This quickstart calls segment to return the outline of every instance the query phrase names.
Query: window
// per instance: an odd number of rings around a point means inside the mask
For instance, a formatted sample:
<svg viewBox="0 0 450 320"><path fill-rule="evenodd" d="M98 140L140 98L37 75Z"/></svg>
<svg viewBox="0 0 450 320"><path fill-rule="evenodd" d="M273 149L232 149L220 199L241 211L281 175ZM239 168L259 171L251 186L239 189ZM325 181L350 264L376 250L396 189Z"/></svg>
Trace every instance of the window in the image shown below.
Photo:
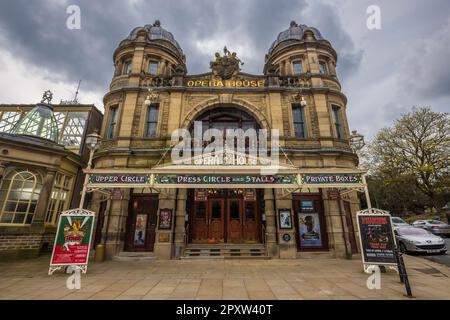
<svg viewBox="0 0 450 320"><path fill-rule="evenodd" d="M148 107L147 112L146 121L145 132L144 136L147 137L156 137L156 133L158 120L159 106L158 104L153 104Z"/></svg>
<svg viewBox="0 0 450 320"><path fill-rule="evenodd" d="M61 142L64 146L69 147L80 147L86 125L86 123L88 116L88 112L68 112L65 121L64 125L64 129L61 133Z"/></svg>
<svg viewBox="0 0 450 320"><path fill-rule="evenodd" d="M150 61L149 64L148 69L148 73L152 75L156 75L158 70L158 62L152 61Z"/></svg>
<svg viewBox="0 0 450 320"><path fill-rule="evenodd" d="M58 172L55 177L54 185L52 190L50 199L45 220L46 225L56 225L57 220L59 215L62 211L66 210L70 200L72 185L72 177L66 176Z"/></svg>
<svg viewBox="0 0 450 320"><path fill-rule="evenodd" d="M306 138L305 118L304 113L304 109L305 108L300 105L293 105L292 111L293 117L293 123L295 135L296 138Z"/></svg>
<svg viewBox="0 0 450 320"><path fill-rule="evenodd" d="M301 61L294 61L293 64L293 69L294 75L298 75L303 73L302 70L302 65Z"/></svg>
<svg viewBox="0 0 450 320"><path fill-rule="evenodd" d="M10 112L6 111L2 113L0 113L0 132L4 132L7 133L11 131L16 123L18 122L21 116L21 112Z"/></svg>
<svg viewBox="0 0 450 320"><path fill-rule="evenodd" d="M109 117L107 128L106 138L108 139L112 139L114 136L117 120L117 116L118 106L114 106L110 108Z"/></svg>
<svg viewBox="0 0 450 320"><path fill-rule="evenodd" d="M340 107L338 106L332 106L333 115L336 132L337 138L341 139L343 138L342 125L340 114Z"/></svg>
<svg viewBox="0 0 450 320"><path fill-rule="evenodd" d="M126 74L131 74L132 61L131 60L127 60L129 61L126 61L124 66L123 73Z"/></svg>
<svg viewBox="0 0 450 320"><path fill-rule="evenodd" d="M0 191L0 224L18 224L22 225L27 224L31 224L38 200L42 185L40 176L28 170L21 171L23 170L15 170L10 173L3 179Z"/></svg>
<svg viewBox="0 0 450 320"><path fill-rule="evenodd" d="M326 63L327 62L321 61L319 63L320 74L324 74L322 75L328 74L328 71Z"/></svg>

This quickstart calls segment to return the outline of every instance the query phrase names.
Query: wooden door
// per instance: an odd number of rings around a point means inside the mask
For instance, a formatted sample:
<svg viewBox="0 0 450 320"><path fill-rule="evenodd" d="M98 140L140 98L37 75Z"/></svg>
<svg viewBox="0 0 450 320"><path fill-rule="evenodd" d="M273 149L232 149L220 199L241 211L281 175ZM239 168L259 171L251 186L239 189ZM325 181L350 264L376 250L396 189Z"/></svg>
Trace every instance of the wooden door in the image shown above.
<svg viewBox="0 0 450 320"><path fill-rule="evenodd" d="M228 199L227 204L227 222L228 232L227 243L237 243L241 242L242 238L242 225L243 221L242 206L242 199Z"/></svg>
<svg viewBox="0 0 450 320"><path fill-rule="evenodd" d="M193 214L191 226L192 242L196 243L197 242L206 242L208 238L209 234L209 222L208 205L208 201L196 201L193 205Z"/></svg>
<svg viewBox="0 0 450 320"><path fill-rule="evenodd" d="M258 242L259 234L257 209L257 205L256 201L244 201L244 205L243 224L242 228L243 232L243 242Z"/></svg>
<svg viewBox="0 0 450 320"><path fill-rule="evenodd" d="M211 199L207 202L209 202L209 208L208 212L209 220L209 224L208 229L209 239L219 242L224 242L224 199Z"/></svg>
<svg viewBox="0 0 450 320"><path fill-rule="evenodd" d="M153 251L155 239L155 233L157 220L158 196L133 196L130 201L128 220L128 228L126 245L125 247L127 251Z"/></svg>
<svg viewBox="0 0 450 320"><path fill-rule="evenodd" d="M345 217L345 219L347 226L352 253L356 253L358 252L355 234L355 231L352 216L350 203L347 201L343 201L344 205Z"/></svg>

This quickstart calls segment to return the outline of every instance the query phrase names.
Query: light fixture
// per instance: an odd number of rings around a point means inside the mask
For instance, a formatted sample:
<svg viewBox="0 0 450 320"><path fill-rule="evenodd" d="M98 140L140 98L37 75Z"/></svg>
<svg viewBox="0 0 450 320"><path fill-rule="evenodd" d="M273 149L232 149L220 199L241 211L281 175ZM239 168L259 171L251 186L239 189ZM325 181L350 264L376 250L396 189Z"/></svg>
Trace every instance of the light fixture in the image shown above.
<svg viewBox="0 0 450 320"><path fill-rule="evenodd" d="M145 105L148 106L149 106L153 103L157 102L159 98L159 94L154 91L150 88L148 90L148 94L144 102Z"/></svg>
<svg viewBox="0 0 450 320"><path fill-rule="evenodd" d="M362 149L365 145L364 136L356 132L358 131L354 130L351 135L349 140L351 147L355 153L356 153Z"/></svg>
<svg viewBox="0 0 450 320"><path fill-rule="evenodd" d="M86 146L91 150L96 150L98 149L100 145L101 137L98 133L98 131L97 130L92 133L87 135L86 140Z"/></svg>
<svg viewBox="0 0 450 320"><path fill-rule="evenodd" d="M297 94L293 98L294 102L295 102L299 103L302 107L306 107L307 106L307 102L306 102L305 98L302 93L302 90L300 89Z"/></svg>

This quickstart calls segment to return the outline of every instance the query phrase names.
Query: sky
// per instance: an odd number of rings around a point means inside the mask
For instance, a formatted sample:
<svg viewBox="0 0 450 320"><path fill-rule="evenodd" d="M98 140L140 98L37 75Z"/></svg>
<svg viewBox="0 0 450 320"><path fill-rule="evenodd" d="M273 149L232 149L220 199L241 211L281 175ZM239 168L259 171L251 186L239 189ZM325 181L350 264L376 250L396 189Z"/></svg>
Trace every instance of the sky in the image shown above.
<svg viewBox="0 0 450 320"><path fill-rule="evenodd" d="M208 72L214 53L221 50L225 45L245 62L242 71L247 73L262 74L265 54L280 32L287 29L291 21L318 28L325 39L329 40L338 53L338 76L342 84L344 93L348 98L347 113L351 130L357 130L370 140L381 128L392 125L394 120L414 107L429 106L435 111L448 112L450 108L450 0L444 0L280 0L276 1L256 0L95 0L0 0L0 103L36 103L40 100L44 91L50 89L54 94L53 103L73 99L78 81L82 80L79 96L80 103L94 104L103 111L102 101L113 75L112 56L120 41L126 38L134 27L151 24L158 19L164 28L173 33L186 55L188 74ZM78 5L81 11L81 29L67 29L66 22L69 16L66 11L69 5ZM371 30L366 26L369 15L366 8L376 4L381 10L381 30Z"/></svg>

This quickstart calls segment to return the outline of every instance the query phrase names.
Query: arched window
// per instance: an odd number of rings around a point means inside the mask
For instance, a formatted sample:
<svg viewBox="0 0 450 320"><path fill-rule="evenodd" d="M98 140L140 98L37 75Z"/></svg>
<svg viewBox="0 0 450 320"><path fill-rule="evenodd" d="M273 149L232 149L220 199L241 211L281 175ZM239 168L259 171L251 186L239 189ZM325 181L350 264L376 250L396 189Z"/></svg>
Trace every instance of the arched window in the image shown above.
<svg viewBox="0 0 450 320"><path fill-rule="evenodd" d="M35 211L42 185L42 181L39 175L27 170L16 169L10 173L3 179L0 191L0 206L1 210L0 215L0 224L31 224Z"/></svg>

